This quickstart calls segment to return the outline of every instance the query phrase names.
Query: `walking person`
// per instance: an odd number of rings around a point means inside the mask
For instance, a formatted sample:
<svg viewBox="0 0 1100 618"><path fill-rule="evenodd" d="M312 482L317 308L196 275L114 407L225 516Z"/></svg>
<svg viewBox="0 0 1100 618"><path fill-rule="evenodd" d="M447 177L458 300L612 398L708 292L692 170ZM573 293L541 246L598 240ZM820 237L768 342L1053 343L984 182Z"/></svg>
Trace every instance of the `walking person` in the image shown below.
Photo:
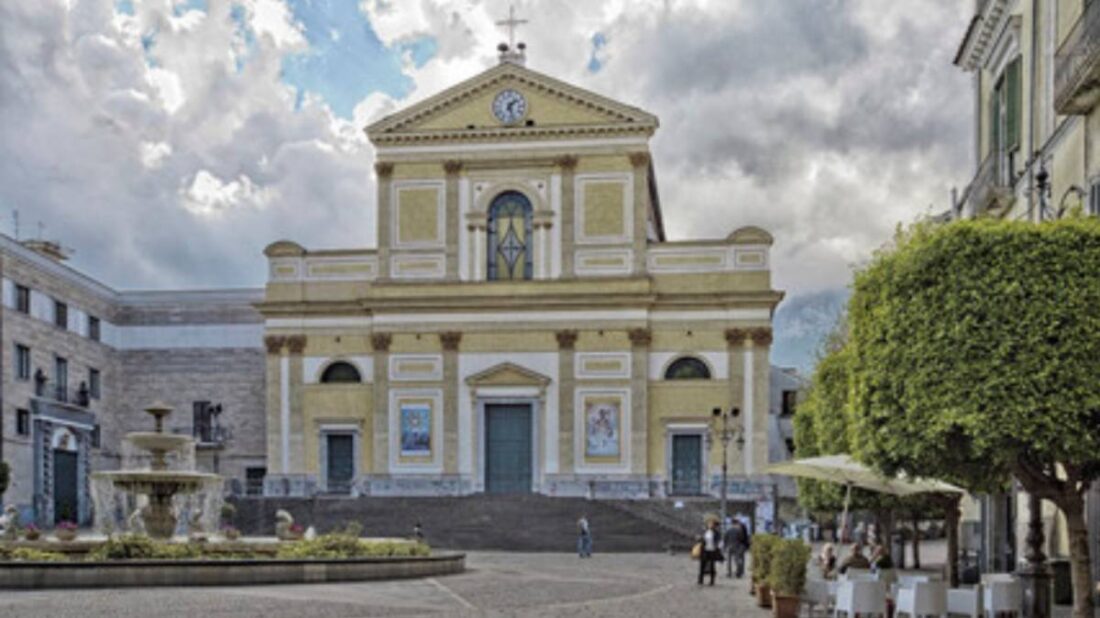
<svg viewBox="0 0 1100 618"><path fill-rule="evenodd" d="M736 563L736 576L739 580L744 574L745 554L751 543L747 528L739 519L733 518L723 535L723 547L726 553L727 569L727 577L733 577L734 563Z"/></svg>
<svg viewBox="0 0 1100 618"><path fill-rule="evenodd" d="M578 554L580 558L590 558L592 554L592 534L588 519L586 514L582 514L581 518L577 521L578 537Z"/></svg>
<svg viewBox="0 0 1100 618"><path fill-rule="evenodd" d="M716 564L724 559L720 548L721 536L717 518L708 518L701 540L702 545L700 559L700 568L698 580L698 585L703 585L705 575L709 574L709 585L714 586L716 575Z"/></svg>

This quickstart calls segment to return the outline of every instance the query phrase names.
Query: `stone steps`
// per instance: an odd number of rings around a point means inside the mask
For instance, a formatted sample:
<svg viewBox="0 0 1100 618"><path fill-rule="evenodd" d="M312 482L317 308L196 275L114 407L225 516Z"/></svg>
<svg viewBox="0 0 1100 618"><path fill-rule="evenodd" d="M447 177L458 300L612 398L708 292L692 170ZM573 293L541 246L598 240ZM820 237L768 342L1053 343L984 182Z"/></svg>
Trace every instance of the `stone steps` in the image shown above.
<svg viewBox="0 0 1100 618"><path fill-rule="evenodd" d="M237 506L236 525L247 535L273 535L274 515L278 509L285 509L303 526L313 525L321 533L342 528L347 522L354 521L362 525L364 535L406 537L411 535L415 523L420 522L428 541L435 547L472 550L575 551L577 518L586 513L593 531L594 544L597 551L662 551L670 545L681 545L690 538L671 527L651 521L617 505L580 498L553 498L537 495L501 496L478 495L467 497L409 498L382 497L334 498L236 498L231 501Z"/></svg>

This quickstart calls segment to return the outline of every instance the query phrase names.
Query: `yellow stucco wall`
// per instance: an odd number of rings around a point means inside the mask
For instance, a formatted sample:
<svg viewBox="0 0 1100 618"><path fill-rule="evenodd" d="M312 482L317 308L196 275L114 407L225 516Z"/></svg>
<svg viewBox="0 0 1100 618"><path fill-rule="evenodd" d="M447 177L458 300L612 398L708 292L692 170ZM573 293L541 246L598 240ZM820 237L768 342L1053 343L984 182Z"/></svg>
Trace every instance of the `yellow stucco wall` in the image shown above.
<svg viewBox="0 0 1100 618"><path fill-rule="evenodd" d="M692 423L709 422L712 408L717 407L728 409L731 405L728 380L709 380L705 381L649 381L648 474L666 476L666 451L667 443L666 426L671 423ZM729 458L729 474L739 474L743 472L742 458L732 447ZM708 472L721 464L721 448L717 443L710 451Z"/></svg>
<svg viewBox="0 0 1100 618"><path fill-rule="evenodd" d="M585 237L621 237L629 235L625 227L625 196L626 186L624 182L618 181L609 181L605 182L584 182L584 209L583 216L584 224L583 231Z"/></svg>
<svg viewBox="0 0 1100 618"><path fill-rule="evenodd" d="M409 243L433 243L442 242L439 214L440 189L436 188L404 188L397 191L397 236L398 244Z"/></svg>
<svg viewBox="0 0 1100 618"><path fill-rule="evenodd" d="M368 384L318 384L302 386L304 425L306 429L303 438L305 455L304 464L304 473L320 474L320 429L323 424L354 424L359 426L360 457L357 472L361 474L370 472L371 461L372 427L371 419L372 407L372 387Z"/></svg>

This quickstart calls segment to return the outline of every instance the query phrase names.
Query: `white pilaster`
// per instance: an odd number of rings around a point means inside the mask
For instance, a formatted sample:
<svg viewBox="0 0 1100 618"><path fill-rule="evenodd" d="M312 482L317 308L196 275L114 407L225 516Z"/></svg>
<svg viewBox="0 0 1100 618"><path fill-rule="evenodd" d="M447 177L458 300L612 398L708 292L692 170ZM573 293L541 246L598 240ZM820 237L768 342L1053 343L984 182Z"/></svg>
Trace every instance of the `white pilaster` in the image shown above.
<svg viewBox="0 0 1100 618"><path fill-rule="evenodd" d="M289 386L290 370L289 357L285 354L280 357L280 428L281 450L281 471L284 475L290 472L289 454L290 446L290 397Z"/></svg>
<svg viewBox="0 0 1100 618"><path fill-rule="evenodd" d="M743 352L744 374L744 397L742 408L744 412L743 419L743 428L745 441L743 454L744 458L744 468L747 475L755 474L753 461L754 445L753 433L754 423L754 385L753 345L745 345Z"/></svg>

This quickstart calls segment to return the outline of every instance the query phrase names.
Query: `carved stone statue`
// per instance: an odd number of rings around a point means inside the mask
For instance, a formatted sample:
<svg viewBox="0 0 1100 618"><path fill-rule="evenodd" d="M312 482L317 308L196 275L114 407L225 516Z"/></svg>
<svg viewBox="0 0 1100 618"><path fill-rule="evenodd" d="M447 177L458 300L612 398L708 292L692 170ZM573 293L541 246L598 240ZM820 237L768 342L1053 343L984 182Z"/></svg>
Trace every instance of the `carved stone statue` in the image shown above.
<svg viewBox="0 0 1100 618"><path fill-rule="evenodd" d="M0 516L0 527L2 527L3 540L13 541L18 540L19 533L21 529L20 515L17 508L13 505L10 505L4 509L4 515Z"/></svg>
<svg viewBox="0 0 1100 618"><path fill-rule="evenodd" d="M282 540L288 540L294 538L291 529L294 523L294 518L286 511L280 508L275 515L276 523L275 525L276 537Z"/></svg>

